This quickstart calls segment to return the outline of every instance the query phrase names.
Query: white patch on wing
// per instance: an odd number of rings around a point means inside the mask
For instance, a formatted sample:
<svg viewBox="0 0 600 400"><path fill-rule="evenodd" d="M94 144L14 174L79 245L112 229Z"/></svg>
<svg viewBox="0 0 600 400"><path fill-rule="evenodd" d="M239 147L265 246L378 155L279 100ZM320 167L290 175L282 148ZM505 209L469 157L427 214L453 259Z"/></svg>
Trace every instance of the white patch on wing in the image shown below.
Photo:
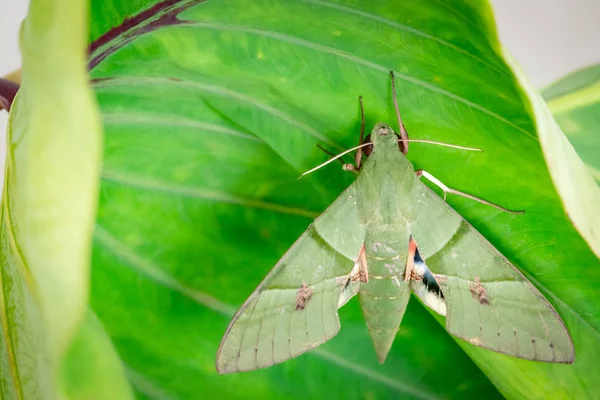
<svg viewBox="0 0 600 400"><path fill-rule="evenodd" d="M426 272L430 272L428 268L424 262L420 261L414 263L413 272L418 279L411 279L411 288L424 304L442 316L446 316L447 310L445 299L440 296L436 293L429 290L423 281L423 277Z"/></svg>
<svg viewBox="0 0 600 400"><path fill-rule="evenodd" d="M424 284L420 281L411 281L411 288L424 304L442 316L446 316L447 312L446 303L444 299L436 295L435 293L428 291Z"/></svg>
<svg viewBox="0 0 600 400"><path fill-rule="evenodd" d="M413 271L415 275L419 276L423 276L428 269L424 262L415 262L413 267Z"/></svg>
<svg viewBox="0 0 600 400"><path fill-rule="evenodd" d="M357 294L359 288L360 282L358 279L360 272L360 263L358 260L354 265L354 266L349 275L342 277L343 281L342 288L338 302L338 309L344 305L353 297Z"/></svg>

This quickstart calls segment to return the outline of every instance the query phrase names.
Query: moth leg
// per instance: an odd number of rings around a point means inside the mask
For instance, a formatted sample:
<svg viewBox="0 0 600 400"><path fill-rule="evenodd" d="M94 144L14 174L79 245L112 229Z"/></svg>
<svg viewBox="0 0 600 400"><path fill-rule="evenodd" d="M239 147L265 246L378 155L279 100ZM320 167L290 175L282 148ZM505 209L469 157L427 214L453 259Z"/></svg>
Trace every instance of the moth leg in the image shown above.
<svg viewBox="0 0 600 400"><path fill-rule="evenodd" d="M349 163L343 165L343 170L352 172L358 174L359 170L359 168L358 168L353 165Z"/></svg>
<svg viewBox="0 0 600 400"><path fill-rule="evenodd" d="M359 139L359 145L362 145L364 140L364 132L365 126L364 109L362 100L362 96L359 96L359 100L361 116L361 129ZM355 163L356 169L360 169L362 160L362 157L363 153L362 148L359 148L356 153L355 156Z"/></svg>
<svg viewBox="0 0 600 400"><path fill-rule="evenodd" d="M422 176L440 188L444 193L443 199L446 200L447 193L455 194L484 204L508 213L513 214L524 214L524 211L516 211L510 210L498 205L477 197L471 195L448 187L432 175L426 171L422 170L415 171L416 175L420 178Z"/></svg>
<svg viewBox="0 0 600 400"><path fill-rule="evenodd" d="M359 172L362 162L363 151L360 147L355 154L355 164L345 163L342 168L346 171L350 171L355 173ZM361 115L361 129L359 139L359 145L362 145L364 141L364 133L365 125L364 110L362 100L362 96L359 96L359 100Z"/></svg>
<svg viewBox="0 0 600 400"><path fill-rule="evenodd" d="M401 115L399 109L395 85L395 80L393 71L394 70L390 71L392 86L393 101L397 118L398 123L400 132L400 138L403 140L399 143L401 144L401 149L402 153L406 155L408 151L408 134L406 129L402 121Z"/></svg>

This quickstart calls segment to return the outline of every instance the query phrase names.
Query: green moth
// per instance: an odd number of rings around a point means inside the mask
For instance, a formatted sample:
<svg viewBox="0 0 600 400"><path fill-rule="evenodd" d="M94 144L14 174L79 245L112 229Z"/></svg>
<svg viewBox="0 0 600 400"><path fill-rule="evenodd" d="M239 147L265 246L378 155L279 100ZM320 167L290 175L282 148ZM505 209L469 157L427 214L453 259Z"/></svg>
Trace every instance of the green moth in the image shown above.
<svg viewBox="0 0 600 400"><path fill-rule="evenodd" d="M501 207L447 187L425 171L416 171L405 155L408 149L408 136L398 110L392 72L392 88L400 132L399 136L386 124L378 123L363 143L364 113L362 119L361 145L340 155L356 150L355 165L345 164L344 169L357 172L357 179L309 227L291 247L234 316L223 338L217 355L216 366L219 373L230 373L268 367L297 356L331 339L341 329L337 310L358 293L366 324L380 362L384 361L394 340L412 292L428 307L445 317L448 332L474 345L523 359L570 364L574 359L573 344L564 324L555 310L532 284L480 234L442 199L421 182L420 177L424 176L447 192L462 195L495 207ZM367 157L363 164L363 149Z"/></svg>

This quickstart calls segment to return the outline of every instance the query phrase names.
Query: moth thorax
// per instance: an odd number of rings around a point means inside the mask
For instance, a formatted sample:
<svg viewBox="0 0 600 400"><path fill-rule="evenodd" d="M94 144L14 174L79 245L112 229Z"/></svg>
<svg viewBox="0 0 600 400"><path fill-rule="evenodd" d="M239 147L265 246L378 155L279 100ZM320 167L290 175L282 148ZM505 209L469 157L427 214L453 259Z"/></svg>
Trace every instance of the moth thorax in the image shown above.
<svg viewBox="0 0 600 400"><path fill-rule="evenodd" d="M363 154L368 157L372 152L373 150L373 144L370 145L363 148ZM364 142L365 143L371 142L372 134L370 134L365 137ZM396 133L392 131L393 135L396 140L400 139L400 136ZM398 142L397 146L399 151L402 151L402 146L401 142Z"/></svg>

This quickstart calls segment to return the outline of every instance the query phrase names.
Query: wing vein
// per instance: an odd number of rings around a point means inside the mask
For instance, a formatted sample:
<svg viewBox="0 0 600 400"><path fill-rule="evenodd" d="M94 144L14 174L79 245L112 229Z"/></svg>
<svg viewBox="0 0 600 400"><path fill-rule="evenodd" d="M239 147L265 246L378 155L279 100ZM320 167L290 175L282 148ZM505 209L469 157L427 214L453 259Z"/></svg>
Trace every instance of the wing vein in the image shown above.
<svg viewBox="0 0 600 400"><path fill-rule="evenodd" d="M237 369L240 370L241 351L244 344L245 334L251 322L257 305L261 297L262 293L257 298L247 319L244 326L243 332L240 337L241 337L240 343L237 354Z"/></svg>

